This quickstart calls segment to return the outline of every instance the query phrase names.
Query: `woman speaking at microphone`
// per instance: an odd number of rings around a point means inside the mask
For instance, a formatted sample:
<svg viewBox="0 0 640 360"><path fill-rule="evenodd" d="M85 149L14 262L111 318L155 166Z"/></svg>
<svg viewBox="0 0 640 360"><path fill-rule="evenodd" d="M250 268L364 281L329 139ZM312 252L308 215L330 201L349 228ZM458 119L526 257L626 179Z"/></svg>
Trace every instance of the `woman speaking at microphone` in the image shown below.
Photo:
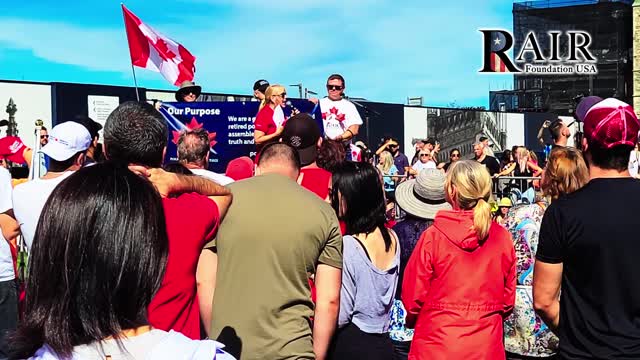
<svg viewBox="0 0 640 360"><path fill-rule="evenodd" d="M254 123L255 127L254 138L258 152L268 143L276 141L280 136L284 128L283 120L277 119L274 116L276 109L283 106L286 102L286 89L280 85L270 85L265 92L265 97L262 102Z"/></svg>

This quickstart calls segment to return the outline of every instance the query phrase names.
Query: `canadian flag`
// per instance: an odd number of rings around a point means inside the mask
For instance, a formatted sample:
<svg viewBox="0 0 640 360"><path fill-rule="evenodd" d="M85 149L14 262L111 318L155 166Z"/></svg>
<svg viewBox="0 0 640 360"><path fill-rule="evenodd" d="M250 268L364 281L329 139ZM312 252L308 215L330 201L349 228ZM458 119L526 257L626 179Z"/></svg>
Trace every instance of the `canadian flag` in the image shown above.
<svg viewBox="0 0 640 360"><path fill-rule="evenodd" d="M181 84L185 81L193 81L195 70L195 62L196 58L185 48L180 44L163 35L144 23L134 14L122 5L124 19L130 52L132 64L136 66L161 73L168 81L177 86Z"/></svg>

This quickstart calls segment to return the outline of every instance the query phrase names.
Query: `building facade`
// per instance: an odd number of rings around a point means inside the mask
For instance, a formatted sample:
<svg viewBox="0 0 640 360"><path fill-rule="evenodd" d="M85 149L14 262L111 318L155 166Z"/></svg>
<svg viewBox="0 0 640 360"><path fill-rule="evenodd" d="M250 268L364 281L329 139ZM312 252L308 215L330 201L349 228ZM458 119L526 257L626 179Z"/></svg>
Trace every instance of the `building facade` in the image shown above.
<svg viewBox="0 0 640 360"><path fill-rule="evenodd" d="M532 31L536 33L543 56L548 57L550 53L550 40L545 34L550 31L562 31L578 30L588 32L592 38L589 50L597 60L598 75L577 74L573 75L526 75L514 74L513 90L507 90L490 92L490 109L497 111L548 111L564 115L572 115L577 101L583 96L596 95L604 98L615 97L627 102L631 101L633 92L632 73L632 0L538 0L536 1L516 1L513 5L513 31L515 52L521 49L528 33ZM560 36L560 58L567 57L567 36Z"/></svg>

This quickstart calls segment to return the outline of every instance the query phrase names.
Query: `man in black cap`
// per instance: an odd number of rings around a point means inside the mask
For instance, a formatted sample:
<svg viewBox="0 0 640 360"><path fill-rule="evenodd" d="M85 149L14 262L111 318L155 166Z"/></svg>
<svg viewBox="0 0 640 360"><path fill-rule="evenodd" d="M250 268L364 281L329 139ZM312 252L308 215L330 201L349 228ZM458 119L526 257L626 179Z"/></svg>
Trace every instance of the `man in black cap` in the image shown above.
<svg viewBox="0 0 640 360"><path fill-rule="evenodd" d="M270 85L268 81L263 79L262 79L255 81L253 88L254 93L254 97L260 100L261 102L265 97L265 92L269 85Z"/></svg>
<svg viewBox="0 0 640 360"><path fill-rule="evenodd" d="M322 143L322 136L319 126L313 118L308 113L300 113L290 118L285 124L283 132L281 137L281 141L290 145L297 150L300 158L301 166L298 183L307 189L313 192L324 200L329 200L331 184L331 173L317 166L316 162L318 151Z"/></svg>
<svg viewBox="0 0 640 360"><path fill-rule="evenodd" d="M78 115L72 121L79 123L85 127L88 131L92 139L90 146L87 150L85 157L85 161L84 166L88 166L96 163L100 161L102 156L102 146L98 143L99 137L99 131L103 128L101 124L95 121L88 116Z"/></svg>
<svg viewBox="0 0 640 360"><path fill-rule="evenodd" d="M201 93L201 87L197 85L191 81L184 81L180 86L180 87L176 92L176 101L181 102L195 102Z"/></svg>

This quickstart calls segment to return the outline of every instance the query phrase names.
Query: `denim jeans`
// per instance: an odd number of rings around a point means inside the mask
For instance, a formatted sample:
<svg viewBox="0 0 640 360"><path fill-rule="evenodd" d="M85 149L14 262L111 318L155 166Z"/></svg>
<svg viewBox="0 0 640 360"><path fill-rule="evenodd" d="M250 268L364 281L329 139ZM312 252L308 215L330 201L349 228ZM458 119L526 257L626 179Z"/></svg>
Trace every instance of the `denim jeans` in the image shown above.
<svg viewBox="0 0 640 360"><path fill-rule="evenodd" d="M8 281L0 282L0 360L8 359L7 344L5 340L5 337L8 331L12 331L17 327L18 315L17 285L15 280L10 280Z"/></svg>

